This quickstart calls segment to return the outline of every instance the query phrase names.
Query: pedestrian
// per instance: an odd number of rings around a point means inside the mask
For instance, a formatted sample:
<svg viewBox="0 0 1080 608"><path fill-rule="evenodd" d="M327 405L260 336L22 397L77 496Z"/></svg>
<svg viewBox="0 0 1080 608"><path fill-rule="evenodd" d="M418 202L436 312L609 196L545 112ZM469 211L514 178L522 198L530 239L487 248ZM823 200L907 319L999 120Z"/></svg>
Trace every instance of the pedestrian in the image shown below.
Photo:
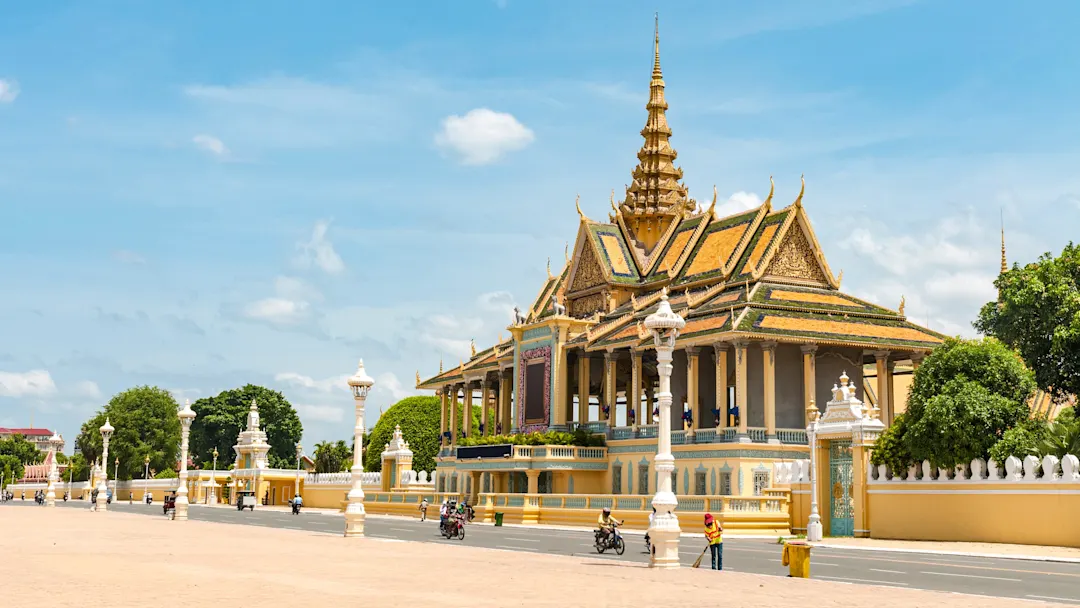
<svg viewBox="0 0 1080 608"><path fill-rule="evenodd" d="M722 526L710 513L706 513L704 517L705 527L705 537L709 544L709 548L711 553L711 559L712 569L717 570L722 570L722 534L723 530Z"/></svg>
<svg viewBox="0 0 1080 608"><path fill-rule="evenodd" d="M421 522L426 521L426 513L428 506L428 502L425 496L422 500L419 506L421 517Z"/></svg>

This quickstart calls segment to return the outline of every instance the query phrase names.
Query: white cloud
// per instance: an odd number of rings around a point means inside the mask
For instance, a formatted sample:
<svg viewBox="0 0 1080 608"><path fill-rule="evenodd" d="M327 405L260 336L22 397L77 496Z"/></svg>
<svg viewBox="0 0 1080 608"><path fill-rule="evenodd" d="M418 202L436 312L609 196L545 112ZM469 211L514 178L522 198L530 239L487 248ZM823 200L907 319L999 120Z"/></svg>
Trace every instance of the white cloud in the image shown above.
<svg viewBox="0 0 1080 608"><path fill-rule="evenodd" d="M725 201L717 205L715 212L716 217L724 217L737 214L760 206L763 201L757 194L751 192L739 191L734 193Z"/></svg>
<svg viewBox="0 0 1080 608"><path fill-rule="evenodd" d="M0 103L11 103L18 97L20 90L18 83L14 80L0 79Z"/></svg>
<svg viewBox="0 0 1080 608"><path fill-rule="evenodd" d="M210 135L202 134L192 137L192 142L198 147L216 156L224 156L228 154L228 150L224 143L219 139Z"/></svg>
<svg viewBox="0 0 1080 608"><path fill-rule="evenodd" d="M139 254L135 252L127 250L117 250L112 253L112 257L119 262L136 265L144 265L146 262L145 258Z"/></svg>
<svg viewBox="0 0 1080 608"><path fill-rule="evenodd" d="M324 422L342 422L345 417L345 410L341 407L322 405L296 404L295 408L302 419Z"/></svg>
<svg viewBox="0 0 1080 608"><path fill-rule="evenodd" d="M404 387L396 375L390 372L385 372L377 376L374 388L390 395L395 402L410 396L416 395L417 391L408 389Z"/></svg>
<svg viewBox="0 0 1080 608"><path fill-rule="evenodd" d="M310 240L305 243L297 243L299 253L296 261L304 267L308 267L313 264L329 274L337 274L342 272L345 268L343 261L327 237L329 222L325 221L320 221L315 224Z"/></svg>
<svg viewBox="0 0 1080 608"><path fill-rule="evenodd" d="M14 398L33 396L40 397L47 396L57 393L57 388L48 370L36 369L25 372L6 372L0 371L0 396Z"/></svg>
<svg viewBox="0 0 1080 608"><path fill-rule="evenodd" d="M100 397L102 393L96 382L85 380L76 383L72 390L73 394L81 397L92 398Z"/></svg>
<svg viewBox="0 0 1080 608"><path fill-rule="evenodd" d="M522 149L530 144L535 138L533 132L522 124L512 114L496 112L486 108L479 108L470 111L463 116L451 115L443 120L442 129L435 137L435 143L442 148L451 150L460 155L463 163L469 165L482 165L494 162L506 153Z"/></svg>
<svg viewBox="0 0 1080 608"><path fill-rule="evenodd" d="M337 390L348 392L349 389L347 383L348 374L339 375L321 380L317 380L310 376L303 375L295 372L281 372L274 376L275 381L284 383L291 386L312 389L321 392L327 393Z"/></svg>
<svg viewBox="0 0 1080 608"><path fill-rule="evenodd" d="M318 300L321 296L318 291L308 286L302 281L292 277L280 276L275 279L276 296L264 298L250 303L242 309L244 316L253 319L268 322L277 325L294 325L306 320L311 316L310 300Z"/></svg>
<svg viewBox="0 0 1080 608"><path fill-rule="evenodd" d="M477 298L478 307L485 311L495 312L503 315L508 322L512 322L514 319L513 309L517 304L512 294L505 291L496 291L482 294Z"/></svg>
<svg viewBox="0 0 1080 608"><path fill-rule="evenodd" d="M172 389L168 389L168 391L178 403L183 403L187 400L193 401L198 399L202 392L200 389L194 388L174 388Z"/></svg>

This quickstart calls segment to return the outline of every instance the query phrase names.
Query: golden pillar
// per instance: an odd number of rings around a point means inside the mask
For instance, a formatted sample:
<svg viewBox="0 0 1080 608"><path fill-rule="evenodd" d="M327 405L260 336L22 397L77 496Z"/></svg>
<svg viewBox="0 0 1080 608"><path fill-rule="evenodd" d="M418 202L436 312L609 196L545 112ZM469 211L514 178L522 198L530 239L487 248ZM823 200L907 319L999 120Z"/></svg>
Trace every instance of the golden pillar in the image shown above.
<svg viewBox="0 0 1080 608"><path fill-rule="evenodd" d="M875 351L874 354L876 361L877 387L876 386L879 415L883 421L888 420L891 410L891 403L889 402L891 378L889 372L889 359L890 352L886 350L884 351Z"/></svg>
<svg viewBox="0 0 1080 608"><path fill-rule="evenodd" d="M641 414L642 378L643 352L636 350L631 350L632 365L631 374L631 386L627 392L629 397L628 402L628 419L631 418L630 412L634 412L632 418L634 422L631 426L635 426L640 423Z"/></svg>
<svg viewBox="0 0 1080 608"><path fill-rule="evenodd" d="M539 476L541 471L537 470L526 470L527 480L527 494L539 494L538 483Z"/></svg>
<svg viewBox="0 0 1080 608"><path fill-rule="evenodd" d="M804 425L810 425L810 418L811 404L815 402L816 386L816 355L817 345L810 344L801 346L803 361Z"/></svg>
<svg viewBox="0 0 1080 608"><path fill-rule="evenodd" d="M480 436L486 436L489 432L489 417L488 413L490 390L486 380L481 382L481 418L480 423L482 431L480 432Z"/></svg>
<svg viewBox="0 0 1080 608"><path fill-rule="evenodd" d="M775 364L776 342L763 342L761 346L763 359L763 384L766 439L768 443L779 443L776 434L776 393L775 386L776 375Z"/></svg>
<svg viewBox="0 0 1080 608"><path fill-rule="evenodd" d="M501 382L499 395L500 405L500 417L502 428L502 433L507 434L511 432L512 426L511 403L513 384L513 375L511 370L500 372L500 378Z"/></svg>
<svg viewBox="0 0 1080 608"><path fill-rule="evenodd" d="M586 425L589 421L589 400L590 396L589 389L590 360L588 354L583 351L579 356L578 391L579 411L578 418L578 422Z"/></svg>
<svg viewBox="0 0 1080 608"><path fill-rule="evenodd" d="M695 430L699 428L699 420L700 416L699 405L699 370L700 350L695 347L687 347L685 351L687 359L687 404L691 413L692 419L689 429L691 436Z"/></svg>
<svg viewBox="0 0 1080 608"><path fill-rule="evenodd" d="M727 382L728 378L727 372L728 364L728 344L723 342L714 344L715 364L716 369L715 390L716 391L715 400L716 407L719 412L717 426L717 430L723 429L728 426L728 386Z"/></svg>
<svg viewBox="0 0 1080 608"><path fill-rule="evenodd" d="M448 416L447 416L448 394L447 396L448 387L441 387L438 392L440 396L440 434L439 432L440 445L444 442L447 430Z"/></svg>
<svg viewBox="0 0 1080 608"><path fill-rule="evenodd" d="M451 408L452 412L451 419L451 445L455 445L458 443L458 439L460 419L460 411L458 399L459 391L458 385L453 385L451 388L452 393L451 398Z"/></svg>
<svg viewBox="0 0 1080 608"><path fill-rule="evenodd" d="M911 359L913 370L917 370L921 365L924 359L924 355L920 354L911 355Z"/></svg>
<svg viewBox="0 0 1080 608"><path fill-rule="evenodd" d="M739 410L738 435L741 443L751 442L748 435L748 405L747 401L748 391L748 346L746 341L735 341L734 346L736 361L736 405Z"/></svg>
<svg viewBox="0 0 1080 608"><path fill-rule="evenodd" d="M890 361L887 366L887 376L888 398L889 409L888 416L883 418L883 423L887 426L891 425L896 415L896 404L894 374L895 366L895 361Z"/></svg>
<svg viewBox="0 0 1080 608"><path fill-rule="evenodd" d="M565 331L563 331L563 338L558 345L554 347L555 357L554 373L555 381L554 393L551 410L551 425L566 426L572 416L572 406L573 400L569 390L569 377L570 371L567 364L567 348L562 344L565 340Z"/></svg>
<svg viewBox="0 0 1080 608"><path fill-rule="evenodd" d="M471 425L473 410L473 388L471 382L465 382L464 389L463 418L462 421L464 437L471 437Z"/></svg>
<svg viewBox="0 0 1080 608"><path fill-rule="evenodd" d="M606 405L609 413L605 414L601 410L601 420L606 419L609 427L614 427L617 416L617 384L616 377L617 355L614 351L609 350L604 354L605 364L604 393L605 406Z"/></svg>

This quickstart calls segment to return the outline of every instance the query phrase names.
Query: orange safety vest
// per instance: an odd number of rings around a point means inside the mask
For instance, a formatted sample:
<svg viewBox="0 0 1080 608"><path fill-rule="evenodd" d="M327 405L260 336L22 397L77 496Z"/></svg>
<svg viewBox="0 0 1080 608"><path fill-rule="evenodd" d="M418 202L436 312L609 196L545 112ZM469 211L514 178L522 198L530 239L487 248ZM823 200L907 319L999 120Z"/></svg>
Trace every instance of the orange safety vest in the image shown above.
<svg viewBox="0 0 1080 608"><path fill-rule="evenodd" d="M710 545L722 544L722 530L715 520L712 524L705 526L705 535Z"/></svg>

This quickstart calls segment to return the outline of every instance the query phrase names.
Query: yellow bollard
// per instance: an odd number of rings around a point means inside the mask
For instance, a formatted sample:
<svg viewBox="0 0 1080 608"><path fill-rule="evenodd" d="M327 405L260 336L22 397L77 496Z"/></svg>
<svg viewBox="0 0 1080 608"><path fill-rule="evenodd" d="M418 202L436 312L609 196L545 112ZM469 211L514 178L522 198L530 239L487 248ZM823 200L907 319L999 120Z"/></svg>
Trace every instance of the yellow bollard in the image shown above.
<svg viewBox="0 0 1080 608"><path fill-rule="evenodd" d="M782 556L782 565L789 566L789 577L810 578L810 551L811 547L807 543L798 541L792 541L784 544Z"/></svg>

